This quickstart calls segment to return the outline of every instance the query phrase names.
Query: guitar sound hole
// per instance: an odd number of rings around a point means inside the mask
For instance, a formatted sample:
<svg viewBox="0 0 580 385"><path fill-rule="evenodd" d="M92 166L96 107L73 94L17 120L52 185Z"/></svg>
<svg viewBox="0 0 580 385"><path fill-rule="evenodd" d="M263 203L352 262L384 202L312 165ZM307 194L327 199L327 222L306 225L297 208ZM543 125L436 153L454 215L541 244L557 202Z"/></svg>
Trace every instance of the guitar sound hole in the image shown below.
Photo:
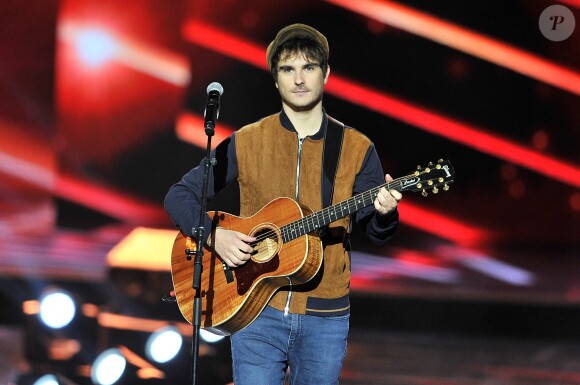
<svg viewBox="0 0 580 385"><path fill-rule="evenodd" d="M257 238L257 241L252 244L255 251L251 258L255 263L264 263L270 261L280 250L282 242L280 229L273 224L262 224L251 231L249 235Z"/></svg>

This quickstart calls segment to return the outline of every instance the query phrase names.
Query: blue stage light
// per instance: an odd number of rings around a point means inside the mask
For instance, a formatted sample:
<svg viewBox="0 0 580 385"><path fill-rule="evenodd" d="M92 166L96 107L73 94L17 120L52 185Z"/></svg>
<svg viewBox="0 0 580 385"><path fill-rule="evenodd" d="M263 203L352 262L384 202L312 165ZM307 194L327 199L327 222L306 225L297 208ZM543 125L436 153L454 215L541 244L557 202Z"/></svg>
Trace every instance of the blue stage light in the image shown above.
<svg viewBox="0 0 580 385"><path fill-rule="evenodd" d="M74 319L76 312L76 306L71 294L64 290L60 289L49 289L44 292L40 299L40 307L39 316L43 323L49 327L55 329L59 329L68 325Z"/></svg>

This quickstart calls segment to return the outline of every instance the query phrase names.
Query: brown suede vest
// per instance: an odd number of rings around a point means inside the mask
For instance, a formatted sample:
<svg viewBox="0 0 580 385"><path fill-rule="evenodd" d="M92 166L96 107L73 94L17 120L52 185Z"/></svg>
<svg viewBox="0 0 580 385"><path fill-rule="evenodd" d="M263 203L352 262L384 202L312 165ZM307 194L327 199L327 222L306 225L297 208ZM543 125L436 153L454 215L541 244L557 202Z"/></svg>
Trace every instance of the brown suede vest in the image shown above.
<svg viewBox="0 0 580 385"><path fill-rule="evenodd" d="M289 197L296 200L296 182L298 155L298 135L281 126L279 114L274 114L241 129L236 133L235 141L239 172L238 180L240 191L240 216L245 217L253 215L273 199L280 197ZM298 314L329 315L349 312L348 298L350 279L350 260L347 248L350 217L346 217L330 224L328 234L325 238L323 265L315 278L305 284L293 287L291 297L289 311ZM344 134L342 150L336 175L333 199L333 205L351 197L356 174L361 169L364 158L371 143L369 139L354 129L347 127ZM323 139L314 140L309 137L303 141L300 163L299 194L300 202L316 212L322 209L321 194L321 183ZM289 291L281 288L268 303L279 310L283 310L287 303Z"/></svg>

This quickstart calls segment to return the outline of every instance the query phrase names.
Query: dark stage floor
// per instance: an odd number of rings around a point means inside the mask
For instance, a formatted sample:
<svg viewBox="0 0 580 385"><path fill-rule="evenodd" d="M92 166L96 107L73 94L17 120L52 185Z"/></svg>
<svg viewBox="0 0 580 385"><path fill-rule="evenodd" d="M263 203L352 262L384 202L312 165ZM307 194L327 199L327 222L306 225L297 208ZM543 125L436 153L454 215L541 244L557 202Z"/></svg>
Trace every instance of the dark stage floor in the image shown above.
<svg viewBox="0 0 580 385"><path fill-rule="evenodd" d="M580 384L580 342L564 338L519 338L450 333L420 332L365 328L353 323L347 358L344 366L341 385L555 385L567 385ZM10 384L11 376L16 375L19 361L22 357L21 330L16 326L0 328L0 384Z"/></svg>

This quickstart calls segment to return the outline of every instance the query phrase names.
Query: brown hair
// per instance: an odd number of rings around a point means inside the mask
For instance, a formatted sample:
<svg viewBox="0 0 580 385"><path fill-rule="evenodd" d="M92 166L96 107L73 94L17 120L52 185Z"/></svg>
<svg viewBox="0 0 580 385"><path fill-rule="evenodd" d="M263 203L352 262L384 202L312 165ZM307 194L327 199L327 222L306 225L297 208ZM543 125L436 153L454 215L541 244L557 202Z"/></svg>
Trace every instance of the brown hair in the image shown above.
<svg viewBox="0 0 580 385"><path fill-rule="evenodd" d="M323 46L317 41L311 38L303 36L296 36L287 40L276 48L271 60L271 72L275 80L277 80L278 68L278 64L281 59L285 59L291 56L302 54L308 61L317 62L325 75L328 64L328 59L327 54Z"/></svg>

